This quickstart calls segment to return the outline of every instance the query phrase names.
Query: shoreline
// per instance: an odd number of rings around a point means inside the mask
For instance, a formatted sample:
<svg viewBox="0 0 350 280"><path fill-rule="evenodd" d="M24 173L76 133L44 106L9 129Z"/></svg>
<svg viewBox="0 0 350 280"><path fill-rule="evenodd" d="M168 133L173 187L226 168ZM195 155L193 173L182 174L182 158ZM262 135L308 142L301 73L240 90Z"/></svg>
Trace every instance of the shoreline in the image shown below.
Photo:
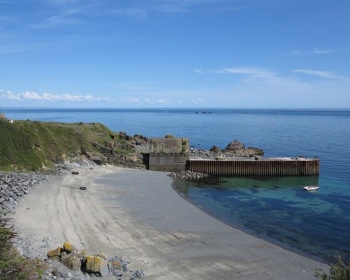
<svg viewBox="0 0 350 280"><path fill-rule="evenodd" d="M261 236L245 228L226 221L213 213L212 213L199 205L196 204L189 199L176 189L176 182L172 182L172 187L177 194L182 198L199 209L215 219L233 228L241 231L244 233L265 241L283 249L289 251L306 258L311 259L317 262L326 264L327 266L327 261L321 257L318 257L302 250L294 249L292 247L285 244L284 243L274 239L270 238L270 240L268 236Z"/></svg>
<svg viewBox="0 0 350 280"><path fill-rule="evenodd" d="M84 248L93 253L102 252L108 256L117 255L127 257L134 269L143 268L148 279L315 279L314 270L318 268L328 271L328 266L277 246L224 223L191 203L174 189L172 179L168 177L167 173L144 170L105 166L91 169L81 167L72 169L79 171L80 175L64 174L39 185L17 205L13 218L16 229L24 235L31 236L33 249L40 257L50 249L60 246L64 241L71 241L79 250ZM87 186L87 191L80 191L79 186Z"/></svg>

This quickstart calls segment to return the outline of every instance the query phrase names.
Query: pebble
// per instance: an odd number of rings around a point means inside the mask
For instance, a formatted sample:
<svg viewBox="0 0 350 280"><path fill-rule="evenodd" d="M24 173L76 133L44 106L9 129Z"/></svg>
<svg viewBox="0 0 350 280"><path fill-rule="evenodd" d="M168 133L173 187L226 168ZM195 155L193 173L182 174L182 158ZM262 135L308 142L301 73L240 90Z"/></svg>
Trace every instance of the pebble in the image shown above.
<svg viewBox="0 0 350 280"><path fill-rule="evenodd" d="M29 194L31 189L42 183L47 181L54 176L60 175L69 171L72 167L65 165L57 166L48 172L42 173L30 172L32 173L2 172L0 170L0 209L5 213L15 213L15 207L18 202L24 201L23 196ZM36 239L35 234L23 234L16 230L17 234L14 239L14 243L20 254L26 258L38 258L46 262L49 268L42 277L43 280L88 280L97 276L92 273L90 275L87 273L72 271L58 262L47 259L46 255L50 248L49 242L51 238L47 237L39 241L40 245L33 243ZM121 280L137 278L144 278L145 275L142 269L138 270L134 272L128 269L129 262L126 261L127 260L116 256L108 259L110 260L119 260L120 264L119 269L115 268L111 269L110 274ZM26 211L30 211L30 207L26 207ZM40 250L34 248L35 244ZM79 189L85 190L86 186Z"/></svg>
<svg viewBox="0 0 350 280"><path fill-rule="evenodd" d="M23 200L22 196L29 194L30 189L34 188L37 185L46 181L53 175L58 174L58 170L54 170L51 174L46 174L33 172L29 173L5 172L0 172L0 210L2 210L6 213L8 212L12 212L16 205L19 201ZM26 209L29 210L29 208Z"/></svg>
<svg viewBox="0 0 350 280"><path fill-rule="evenodd" d="M183 171L179 172L172 172L167 175L175 179L184 180L198 181L209 178L209 175L204 173L195 172L191 171Z"/></svg>

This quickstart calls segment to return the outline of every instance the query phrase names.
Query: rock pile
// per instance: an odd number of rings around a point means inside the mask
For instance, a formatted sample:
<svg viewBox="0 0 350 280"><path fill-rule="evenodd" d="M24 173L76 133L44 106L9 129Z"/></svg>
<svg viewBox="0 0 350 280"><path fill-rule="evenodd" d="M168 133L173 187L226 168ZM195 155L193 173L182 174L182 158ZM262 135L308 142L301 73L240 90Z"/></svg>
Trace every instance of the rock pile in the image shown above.
<svg viewBox="0 0 350 280"><path fill-rule="evenodd" d="M234 140L226 146L225 150L222 150L218 147L214 145L210 150L201 149L193 148L190 149L190 158L195 159L202 159L221 160L225 159L244 158L254 157L256 156L260 157L264 155L264 151L258 148L250 147L246 148L244 144L237 140Z"/></svg>
<svg viewBox="0 0 350 280"><path fill-rule="evenodd" d="M19 173L12 172L8 173L0 173L0 210L4 210L5 212L13 208L24 195L28 194L33 187L47 180L48 178L47 174L33 173Z"/></svg>
<svg viewBox="0 0 350 280"><path fill-rule="evenodd" d="M207 174L197 172L189 171L183 171L179 172L172 172L168 174L168 176L174 178L174 179L183 180L198 181L203 180L209 177L209 175Z"/></svg>
<svg viewBox="0 0 350 280"><path fill-rule="evenodd" d="M16 227L15 232L16 230L16 235L14 239L14 244L18 251L20 255L26 258L32 259L37 258L43 259L46 255L46 251L50 248L49 242L51 239L50 237L46 237L42 239L39 246L36 245L34 239L35 241L35 235L31 234L26 234L18 232Z"/></svg>
<svg viewBox="0 0 350 280"><path fill-rule="evenodd" d="M89 279L93 277L103 277L110 275L117 277L114 279L134 279L138 278L141 279L146 278L142 268L135 271L129 270L128 266L130 263L124 258L116 256L108 258L102 254L91 255L87 254L86 250L79 252L76 249L70 242L64 242L63 246L49 251L47 252L48 262L50 264L50 268L46 272L43 279L48 280L56 279L61 280Z"/></svg>

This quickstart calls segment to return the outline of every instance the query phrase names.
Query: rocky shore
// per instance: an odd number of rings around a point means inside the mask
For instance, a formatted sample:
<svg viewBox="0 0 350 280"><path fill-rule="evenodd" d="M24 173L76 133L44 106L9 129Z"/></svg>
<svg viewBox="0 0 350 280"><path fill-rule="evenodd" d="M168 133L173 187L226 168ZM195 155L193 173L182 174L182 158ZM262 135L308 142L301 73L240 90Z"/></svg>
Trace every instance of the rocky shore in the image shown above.
<svg viewBox="0 0 350 280"><path fill-rule="evenodd" d="M25 195L28 195L33 188L38 185L49 180L55 176L59 176L65 174L69 172L75 167L87 167L92 168L98 166L97 164L92 161L88 160L80 160L82 159L71 162L65 162L60 164L56 164L53 168L43 170L39 172L32 172L28 173L24 172L8 172L0 171L0 210L4 213L11 212L15 211L15 206L23 199Z"/></svg>
<svg viewBox="0 0 350 280"><path fill-rule="evenodd" d="M0 208L4 212L13 211L16 205L25 195L29 194L30 190L40 183L47 181L50 175L41 173L18 173L14 172L6 173L1 172L0 175ZM57 173L61 171L57 171Z"/></svg>
<svg viewBox="0 0 350 280"><path fill-rule="evenodd" d="M170 177L174 179L180 180L199 181L209 178L209 175L204 173L188 171L182 171L180 172L171 172L167 175Z"/></svg>
<svg viewBox="0 0 350 280"><path fill-rule="evenodd" d="M128 169L110 166L94 167L75 167L58 168L62 175L47 174L40 180L36 177L31 181L31 175L25 180L8 173L2 173L2 177L8 186L12 184L7 181L22 182L30 181L29 196L20 196L13 215L17 237L16 244L23 256L43 259L48 266L43 279L50 280L84 280L96 277L101 271L94 270L100 263L107 264L108 274L102 278L107 280L126 279L233 279L239 275L241 279L286 279L290 280L305 279L313 279L313 268L327 268L321 264L289 252L223 224L182 199L173 191L169 177L163 172L155 172L137 169ZM83 263L89 269L89 273L66 266L70 256L67 252L67 245L56 248L67 241L72 242L77 249L78 263ZM80 190L81 185L87 187L84 191ZM196 178L201 174L190 174ZM88 254L82 253L85 249Z"/></svg>
<svg viewBox="0 0 350 280"><path fill-rule="evenodd" d="M64 247L55 249L52 248L52 244L56 242L47 229L40 233L40 238L38 233L28 233L26 230L22 231L15 228L18 233L14 241L21 255L27 258L38 258L44 261L48 267L42 279L49 280L86 280L103 275L105 280L126 279L141 279L145 278L149 270L144 270L144 266L138 267L138 264L133 264L128 258L122 257L118 249L109 258L102 255L85 256L85 254L77 254L73 256L66 253ZM91 187L85 184L92 181L86 177L91 176L95 177L94 172L99 172L99 168L104 169L104 167L99 167L95 162L78 158L73 162L68 162L61 164L57 164L54 169L39 173L32 172L30 173L5 172L0 173L0 206L3 211L9 213L16 214L18 203L22 202L22 210L17 214L20 216L39 211L47 212L46 206L42 210L31 203L27 205L25 196L34 191L37 186L41 184L46 184L58 177L65 177L64 185L60 185L59 189L65 189L67 193L63 197L66 201L75 192L74 189L77 189L79 195L74 199L81 199L87 195L86 198L95 192L90 193ZM223 150L214 149L208 150L190 148L190 158L201 158L216 159L229 158L229 159L246 157L251 158L250 153L243 153L246 149L243 147L244 150L240 149L234 151L229 149ZM169 177L179 180L190 180L197 181L210 180L211 178L206 174L187 171L182 172L172 172L168 174ZM71 259L75 259L78 263L85 264L92 259L92 263L87 267L97 267L96 270L85 270L78 269L79 265L70 264ZM114 195L123 194L124 200L128 200L128 192L131 188L127 188L119 193L119 191L113 188ZM158 181L153 178L153 172L149 172L150 176L149 180L139 180L146 184L150 183L152 185ZM131 234L133 240L135 238L139 242L137 230L132 229L131 232L127 231L127 235ZM58 198L52 198L54 202L49 205L56 209L63 201L59 202ZM77 205L77 201L73 201L74 203L68 208L74 208L68 211L72 214L76 213L73 205ZM89 209L88 213L85 213L87 219L93 213L97 211L93 209ZM71 219L71 216L66 216L63 221L58 221L59 225L68 221L67 218ZM83 228L75 223L83 217L79 217L72 226L79 228ZM75 232L73 235L80 238L82 231L79 235ZM162 271L164 268L156 266L158 271ZM140 240L149 240L146 235ZM160 197L159 199L152 199L149 201L161 201ZM114 236L117 231L114 230L110 237ZM84 207L92 207L84 202ZM172 233L170 234L171 243L173 241ZM78 245L88 245L89 244L84 242ZM123 186L119 178L118 185ZM193 274L194 273L190 270L185 273ZM119 230L126 230L124 225ZM125 179L125 183L129 181L134 179ZM256 150L253 157L258 156ZM55 194L50 194L50 197L55 197ZM40 200L37 193L35 198ZM61 242L70 241L60 239ZM89 245L95 247L94 242ZM204 245L203 250L208 250ZM102 262L104 267L99 267ZM163 221L164 215L159 221ZM108 226L108 222L102 226ZM230 264L233 268L236 264ZM57 199L57 206L51 204L56 203ZM103 192L98 194L104 196ZM218 275L222 272L216 271ZM187 227L187 222L183 225ZM83 234L87 234L85 229ZM166 233L167 238L170 233ZM159 234L154 234L155 238ZM76 170L84 171L82 173ZM154 208L150 206L149 210ZM57 212L63 212L63 209ZM105 230L101 227L99 230ZM222 274L227 276L223 271ZM84 189L84 192L79 191ZM120 236L115 238L120 239ZM164 211L158 210L162 213ZM108 220L106 216L104 219ZM211 235L209 239L213 238ZM228 229L231 233L231 229ZM98 221L92 222L97 223Z"/></svg>
<svg viewBox="0 0 350 280"><path fill-rule="evenodd" d="M80 265L74 265L70 252L60 248L53 250L50 246L52 239L49 234L40 241L39 247L36 240L36 235L18 231L15 224L16 235L14 241L16 247L21 256L32 259L38 258L46 263L47 267L42 279L49 280L88 280L95 277L104 276L104 279L141 279L145 278L145 272L141 269L131 270L127 267L131 264L125 257L115 256L107 258L102 254L94 256L92 258L103 262L103 266L89 265L97 269L81 270L80 262L82 263L91 257L78 259L75 249L74 257ZM79 163L76 162L56 165L55 168L41 172L22 173L16 172L0 172L0 211L6 215L16 213L16 207L18 203L25 201L25 196L41 184L50 182L56 176L60 176L72 174L72 176L80 174L76 171L72 171L75 167L89 169L97 167L96 163L89 161L84 161ZM51 252L59 252L58 256ZM25 209L31 211L30 206ZM85 255L87 250L83 250Z"/></svg>
<svg viewBox="0 0 350 280"><path fill-rule="evenodd" d="M25 196L29 194L35 187L54 178L54 176L66 175L71 173L79 176L79 172L72 172L73 167L78 167L93 168L99 165L98 162L87 159L83 157L73 156L65 157L56 163L55 167L46 171L25 173L15 172L0 172L0 209L4 213L16 214L16 205L20 202L25 200ZM49 235L42 238L39 247L34 241L36 236L22 232L18 232L15 242L17 248L21 255L27 258L43 258L49 267L45 274L44 279L48 280L55 279L65 280L76 279L89 279L90 274L84 273L74 271L57 260L53 260L45 257L50 248L51 238ZM236 140L222 150L214 146L211 150L190 148L190 158L220 159L225 158L231 159L241 157L249 157L251 152L245 148L243 144ZM187 171L181 172L173 172L168 174L169 177L179 180L201 181L210 179L207 174ZM148 139L140 136L131 137L125 136L126 140L130 141L129 145L140 154L147 149L147 143ZM115 273L116 279L124 279L143 278L145 272L138 270L135 272L126 274L121 271ZM130 160L123 158L122 163L128 162L127 166L135 168L140 168L140 160ZM121 162L115 160L115 164L120 164ZM258 152L254 150L254 156ZM25 209L30 211L29 206ZM125 134L119 133L123 136Z"/></svg>

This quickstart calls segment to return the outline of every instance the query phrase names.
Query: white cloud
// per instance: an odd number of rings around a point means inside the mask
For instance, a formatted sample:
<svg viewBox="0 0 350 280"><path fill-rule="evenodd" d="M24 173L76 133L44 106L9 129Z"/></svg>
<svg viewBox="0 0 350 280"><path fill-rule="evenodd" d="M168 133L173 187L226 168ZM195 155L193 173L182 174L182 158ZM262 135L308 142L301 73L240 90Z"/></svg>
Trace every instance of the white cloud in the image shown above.
<svg viewBox="0 0 350 280"><path fill-rule="evenodd" d="M297 69L292 71L295 73L300 73L315 76L322 78L334 79L337 78L330 73L331 72L321 71L313 70L301 69Z"/></svg>
<svg viewBox="0 0 350 280"><path fill-rule="evenodd" d="M295 77L291 76L284 76L264 68L258 67L237 67L235 68L224 68L216 70L212 70L206 71L207 73L226 74L230 74L243 77L236 83L242 83L245 87L250 86L261 87L268 88L266 87L275 88L281 88L283 89L288 88L292 88L296 90L300 90L308 88L309 84L306 83Z"/></svg>
<svg viewBox="0 0 350 280"><path fill-rule="evenodd" d="M201 69L195 69L195 71L194 69L195 73L199 74L203 74L205 72Z"/></svg>
<svg viewBox="0 0 350 280"><path fill-rule="evenodd" d="M7 91L5 96L7 99L14 100L21 100L21 98L15 95L10 91Z"/></svg>
<svg viewBox="0 0 350 280"><path fill-rule="evenodd" d="M141 102L139 98L125 98L121 100L124 102L133 103L140 103Z"/></svg>
<svg viewBox="0 0 350 280"><path fill-rule="evenodd" d="M237 68L226 68L219 70L217 70L217 73L239 74L250 76L253 78L275 77L277 75L276 74L268 70L262 68L254 67L241 67Z"/></svg>
<svg viewBox="0 0 350 280"><path fill-rule="evenodd" d="M158 98L157 103L162 104L167 104L172 103L168 100L166 100L162 98L160 99L159 100Z"/></svg>
<svg viewBox="0 0 350 280"><path fill-rule="evenodd" d="M77 102L82 102L86 101L90 102L111 101L109 98L105 97L101 97L89 95L82 95L62 94L58 94L44 93L40 94L35 92L30 92L28 91L23 93L15 94L10 91L7 91L6 94L3 94L5 98L12 100L33 101L54 101Z"/></svg>
<svg viewBox="0 0 350 280"><path fill-rule="evenodd" d="M52 25L75 24L80 24L82 23L81 19L78 19L77 15L81 14L79 9L74 9L69 11L63 13L63 14L51 16L51 17L47 19L47 22Z"/></svg>
<svg viewBox="0 0 350 280"><path fill-rule="evenodd" d="M199 105L200 104L204 104L204 101L200 98L198 98L192 102L196 103L195 104Z"/></svg>
<svg viewBox="0 0 350 280"><path fill-rule="evenodd" d="M306 54L304 53L299 50L295 50L291 53L294 55L301 55Z"/></svg>
<svg viewBox="0 0 350 280"><path fill-rule="evenodd" d="M248 76L252 78L270 77L275 76L276 76L276 74L266 69L258 67L238 67L234 68L225 68L214 70L210 70L196 69L195 72L201 74L207 73L222 74L238 74Z"/></svg>
<svg viewBox="0 0 350 280"><path fill-rule="evenodd" d="M310 51L305 51L295 50L291 53L294 55L321 55L328 54L333 52L333 50L329 49L324 49L316 48Z"/></svg>
<svg viewBox="0 0 350 280"><path fill-rule="evenodd" d="M74 9L78 8L82 13L80 14L83 16L104 17L109 16L118 16L129 17L139 19L147 18L150 14L157 13L185 13L197 9L212 10L213 8L217 8L217 2L223 0L158 0L136 1L106 1L86 0L82 1L78 0L41 0L42 4L47 7L55 9L55 12L65 11L70 9ZM229 1L224 1L229 5L224 8L229 10L230 6L236 7L237 6Z"/></svg>
<svg viewBox="0 0 350 280"><path fill-rule="evenodd" d="M321 49L317 48L313 50L312 53L313 54L328 54L332 52L332 50L328 49Z"/></svg>

